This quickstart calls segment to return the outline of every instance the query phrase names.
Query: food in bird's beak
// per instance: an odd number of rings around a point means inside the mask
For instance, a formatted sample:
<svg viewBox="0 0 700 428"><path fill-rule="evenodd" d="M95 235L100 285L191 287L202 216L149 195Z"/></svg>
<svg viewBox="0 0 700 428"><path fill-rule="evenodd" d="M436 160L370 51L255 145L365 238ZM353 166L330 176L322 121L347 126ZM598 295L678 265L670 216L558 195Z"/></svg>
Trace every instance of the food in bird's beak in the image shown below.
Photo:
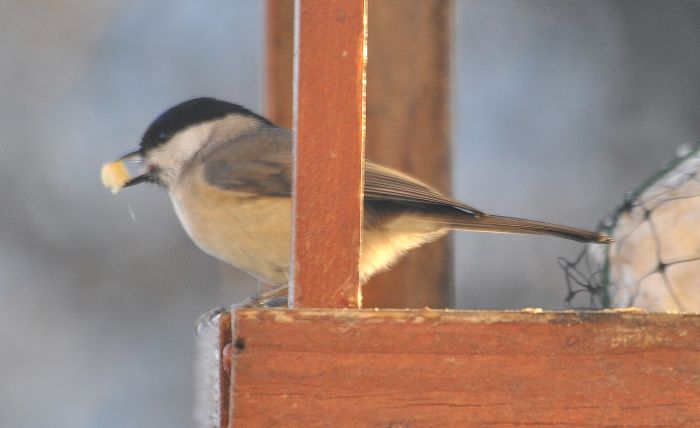
<svg viewBox="0 0 700 428"><path fill-rule="evenodd" d="M122 159L114 162L107 163L102 166L101 173L101 178L102 184L114 194L118 193L130 179L130 175Z"/></svg>

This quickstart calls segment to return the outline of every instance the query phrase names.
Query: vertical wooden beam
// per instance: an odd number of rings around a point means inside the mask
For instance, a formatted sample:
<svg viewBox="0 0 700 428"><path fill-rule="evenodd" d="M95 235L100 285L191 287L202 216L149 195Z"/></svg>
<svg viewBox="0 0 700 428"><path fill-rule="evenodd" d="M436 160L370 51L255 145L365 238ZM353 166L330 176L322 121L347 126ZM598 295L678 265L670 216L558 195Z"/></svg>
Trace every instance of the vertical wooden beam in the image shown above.
<svg viewBox="0 0 700 428"><path fill-rule="evenodd" d="M367 92L367 158L414 175L442 191L450 192L450 86L454 7L452 0L390 0L369 2L369 54ZM446 238L413 251L396 266L372 279L363 289L365 307L448 307L453 302L451 241Z"/></svg>
<svg viewBox="0 0 700 428"><path fill-rule="evenodd" d="M231 372L230 359L226 358L225 353L226 347L230 352L232 339L232 315L228 312L221 315L219 321L219 359L220 363L219 370L219 389L220 393L219 402L220 427L229 427L230 416L229 412L231 405L230 391L231 389Z"/></svg>
<svg viewBox="0 0 700 428"><path fill-rule="evenodd" d="M408 172L446 192L450 191L450 130L449 123L453 0L393 0L369 2L369 54L367 88L367 157L392 167ZM375 277L363 289L365 306L388 307L449 307L453 300L451 239L443 239L413 251L390 270ZM267 115L279 126L291 127L292 105L293 0L268 0L267 7L268 26L267 33L268 58ZM419 62L416 57L416 52L421 52Z"/></svg>
<svg viewBox="0 0 700 428"><path fill-rule="evenodd" d="M266 94L266 114L269 119L278 126L290 129L292 128L293 82L294 21L294 0L267 0L266 9L266 44L267 52L266 59L267 63Z"/></svg>
<svg viewBox="0 0 700 428"><path fill-rule="evenodd" d="M266 25L265 33L266 37L266 72L265 105L266 117L278 126L288 129L293 127L293 67L294 37L294 0L267 0L265 9ZM273 288L272 285L261 281L259 286L260 290Z"/></svg>
<svg viewBox="0 0 700 428"><path fill-rule="evenodd" d="M366 34L366 0L297 0L295 6L296 30L295 67L295 157L293 218L292 283L290 290L290 303L297 307L358 307L361 299L358 268L362 219L362 171L364 132L364 85Z"/></svg>

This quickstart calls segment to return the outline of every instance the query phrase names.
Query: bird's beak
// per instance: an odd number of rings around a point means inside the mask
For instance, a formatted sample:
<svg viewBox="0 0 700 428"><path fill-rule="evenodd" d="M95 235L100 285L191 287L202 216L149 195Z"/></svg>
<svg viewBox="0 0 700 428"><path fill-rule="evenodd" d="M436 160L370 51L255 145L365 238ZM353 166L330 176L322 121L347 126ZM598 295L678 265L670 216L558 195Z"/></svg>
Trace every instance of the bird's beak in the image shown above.
<svg viewBox="0 0 700 428"><path fill-rule="evenodd" d="M143 182L148 182L153 181L153 170L149 168L141 174L133 177L126 182L123 187L130 187ZM143 156L141 150L135 150L124 155L118 159L118 161L127 162L141 163L144 161Z"/></svg>
<svg viewBox="0 0 700 428"><path fill-rule="evenodd" d="M117 160L119 161L130 162L137 162L139 163L143 161L143 157L140 149L137 149L122 156Z"/></svg>

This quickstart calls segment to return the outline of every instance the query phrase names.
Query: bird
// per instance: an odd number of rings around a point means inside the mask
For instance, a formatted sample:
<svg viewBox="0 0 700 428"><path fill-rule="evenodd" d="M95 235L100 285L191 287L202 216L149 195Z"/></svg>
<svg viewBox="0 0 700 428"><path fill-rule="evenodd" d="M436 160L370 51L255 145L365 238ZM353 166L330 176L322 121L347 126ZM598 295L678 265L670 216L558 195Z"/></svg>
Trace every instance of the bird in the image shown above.
<svg viewBox="0 0 700 428"><path fill-rule="evenodd" d="M277 126L264 117L240 105L210 97L199 97L182 102L165 111L148 126L138 148L119 158L116 162L135 161L144 165L139 174L115 185L116 190L142 183L153 183L166 189L181 225L195 244L206 253L240 269L277 288L285 287L289 280L292 219L293 144L291 131ZM489 214L446 195L410 175L366 159L364 166L364 208L359 267L360 282L364 284L373 275L388 268L408 251L439 238L452 230L517 234L549 235L587 243L610 243L612 238L598 232L526 219Z"/></svg>

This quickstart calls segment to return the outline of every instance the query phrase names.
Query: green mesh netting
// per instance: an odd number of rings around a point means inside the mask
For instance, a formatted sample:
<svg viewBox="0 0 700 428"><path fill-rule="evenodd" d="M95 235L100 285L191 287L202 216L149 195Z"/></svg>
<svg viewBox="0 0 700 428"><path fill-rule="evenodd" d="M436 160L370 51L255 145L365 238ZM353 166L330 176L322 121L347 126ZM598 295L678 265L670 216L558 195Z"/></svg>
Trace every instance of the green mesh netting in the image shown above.
<svg viewBox="0 0 700 428"><path fill-rule="evenodd" d="M608 218L602 221L599 230L613 237L616 243L608 246L589 245L572 261L560 258L559 263L565 273L568 292L565 302L570 307L580 309L594 309L614 307L638 307L651 311L675 311L700 312L700 144L683 146L678 149L677 156L637 189L627 194L622 205Z"/></svg>

